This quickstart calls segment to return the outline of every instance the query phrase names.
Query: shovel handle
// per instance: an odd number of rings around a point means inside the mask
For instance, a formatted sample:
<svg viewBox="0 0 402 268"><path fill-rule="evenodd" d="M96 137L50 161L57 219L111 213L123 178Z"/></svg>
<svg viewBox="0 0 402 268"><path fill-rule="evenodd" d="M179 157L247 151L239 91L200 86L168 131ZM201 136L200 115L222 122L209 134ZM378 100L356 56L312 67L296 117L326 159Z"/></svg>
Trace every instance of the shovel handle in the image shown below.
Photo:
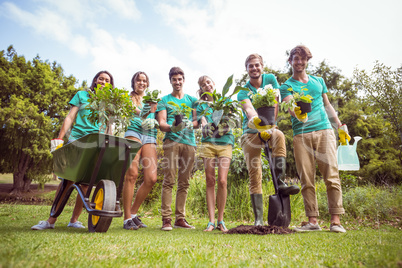
<svg viewBox="0 0 402 268"><path fill-rule="evenodd" d="M269 163L270 171L271 171L272 179L275 191L275 194L278 194L278 184L276 176L273 165L272 157L271 152L271 148L270 150L268 142L261 138L260 132L259 134L258 134L261 140L264 144L264 148L265 154Z"/></svg>

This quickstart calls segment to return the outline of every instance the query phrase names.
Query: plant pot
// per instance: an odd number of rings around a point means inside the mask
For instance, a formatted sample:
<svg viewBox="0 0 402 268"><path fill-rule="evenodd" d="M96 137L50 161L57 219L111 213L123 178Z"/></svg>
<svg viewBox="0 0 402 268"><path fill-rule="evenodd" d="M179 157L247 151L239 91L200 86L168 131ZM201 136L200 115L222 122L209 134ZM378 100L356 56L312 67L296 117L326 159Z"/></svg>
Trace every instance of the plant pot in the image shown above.
<svg viewBox="0 0 402 268"><path fill-rule="evenodd" d="M274 106L270 106L268 107L261 107L256 109L258 116L261 119L260 126L270 125L274 125L275 123L275 108Z"/></svg>
<svg viewBox="0 0 402 268"><path fill-rule="evenodd" d="M219 138L223 136L219 134L219 130L217 126L213 123L212 124L212 125L215 129L213 132L212 138ZM230 131L229 127L225 127L226 132L225 134Z"/></svg>
<svg viewBox="0 0 402 268"><path fill-rule="evenodd" d="M311 103L306 103L302 101L295 102L297 103L297 104L301 109L302 114L306 113L311 112L312 108L311 107Z"/></svg>
<svg viewBox="0 0 402 268"><path fill-rule="evenodd" d="M175 126L177 126L183 121L184 115L180 114L178 114L174 116L175 120Z"/></svg>

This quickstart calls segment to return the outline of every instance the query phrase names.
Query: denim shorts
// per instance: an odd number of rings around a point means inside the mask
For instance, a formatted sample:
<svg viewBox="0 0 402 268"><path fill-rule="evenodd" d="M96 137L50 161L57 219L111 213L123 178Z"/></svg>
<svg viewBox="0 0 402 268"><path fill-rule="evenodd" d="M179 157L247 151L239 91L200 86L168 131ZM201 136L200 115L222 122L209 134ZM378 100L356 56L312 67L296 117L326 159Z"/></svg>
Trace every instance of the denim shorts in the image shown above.
<svg viewBox="0 0 402 268"><path fill-rule="evenodd" d="M147 144L156 144L156 138L136 132L131 130L127 130L125 133L125 138L130 137L128 136L134 137L140 140L140 141L142 145Z"/></svg>

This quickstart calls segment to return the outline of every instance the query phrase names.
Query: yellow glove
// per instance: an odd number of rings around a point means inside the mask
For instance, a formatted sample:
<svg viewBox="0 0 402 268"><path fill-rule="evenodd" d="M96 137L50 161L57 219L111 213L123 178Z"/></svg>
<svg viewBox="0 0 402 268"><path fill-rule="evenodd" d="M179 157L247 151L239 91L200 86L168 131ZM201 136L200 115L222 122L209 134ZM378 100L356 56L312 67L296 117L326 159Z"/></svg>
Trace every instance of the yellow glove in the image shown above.
<svg viewBox="0 0 402 268"><path fill-rule="evenodd" d="M268 125L262 126L259 125L261 121L261 119L256 116L254 117L253 117L249 120L248 125L249 128L258 130L259 132L272 128L272 125Z"/></svg>
<svg viewBox="0 0 402 268"><path fill-rule="evenodd" d="M301 108L298 106L297 105L294 109L294 113L295 113L297 119L302 122L304 123L307 122L308 118L307 112L302 114Z"/></svg>
<svg viewBox="0 0 402 268"><path fill-rule="evenodd" d="M349 143L351 139L351 137L349 135L347 126L344 124L338 128L339 141L341 145L347 145L346 141L347 139Z"/></svg>

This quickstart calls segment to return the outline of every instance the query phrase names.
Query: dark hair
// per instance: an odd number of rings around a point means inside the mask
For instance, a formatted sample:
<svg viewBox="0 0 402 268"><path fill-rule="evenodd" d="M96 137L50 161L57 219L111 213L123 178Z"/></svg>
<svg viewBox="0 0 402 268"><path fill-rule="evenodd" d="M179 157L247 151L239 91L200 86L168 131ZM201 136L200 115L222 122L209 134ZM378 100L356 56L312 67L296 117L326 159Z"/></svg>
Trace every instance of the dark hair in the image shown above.
<svg viewBox="0 0 402 268"><path fill-rule="evenodd" d="M139 105L141 101L141 98L135 90L135 82L140 75L143 74L146 78L147 86L148 88L150 84L149 79L149 78L146 73L142 71L137 71L133 76L131 80L131 86L133 90L132 91L130 94L135 100L135 105Z"/></svg>
<svg viewBox="0 0 402 268"><path fill-rule="evenodd" d="M169 72L169 80L171 80L171 77L175 75L179 75L179 74L183 76L183 79L185 79L184 72L180 67L172 67Z"/></svg>
<svg viewBox="0 0 402 268"><path fill-rule="evenodd" d="M110 78L110 83L114 88L114 81L113 77L108 71L104 70L99 72L95 75L95 76L92 81L92 83L90 87L91 91L92 89L93 91L97 84L96 83L96 82L100 75L104 73L108 75Z"/></svg>
<svg viewBox="0 0 402 268"><path fill-rule="evenodd" d="M308 62L312 57L312 55L310 51L306 46L302 45L299 45L297 46L291 50L288 60L289 62L292 61L293 57L295 54L299 54L302 58L306 57Z"/></svg>

